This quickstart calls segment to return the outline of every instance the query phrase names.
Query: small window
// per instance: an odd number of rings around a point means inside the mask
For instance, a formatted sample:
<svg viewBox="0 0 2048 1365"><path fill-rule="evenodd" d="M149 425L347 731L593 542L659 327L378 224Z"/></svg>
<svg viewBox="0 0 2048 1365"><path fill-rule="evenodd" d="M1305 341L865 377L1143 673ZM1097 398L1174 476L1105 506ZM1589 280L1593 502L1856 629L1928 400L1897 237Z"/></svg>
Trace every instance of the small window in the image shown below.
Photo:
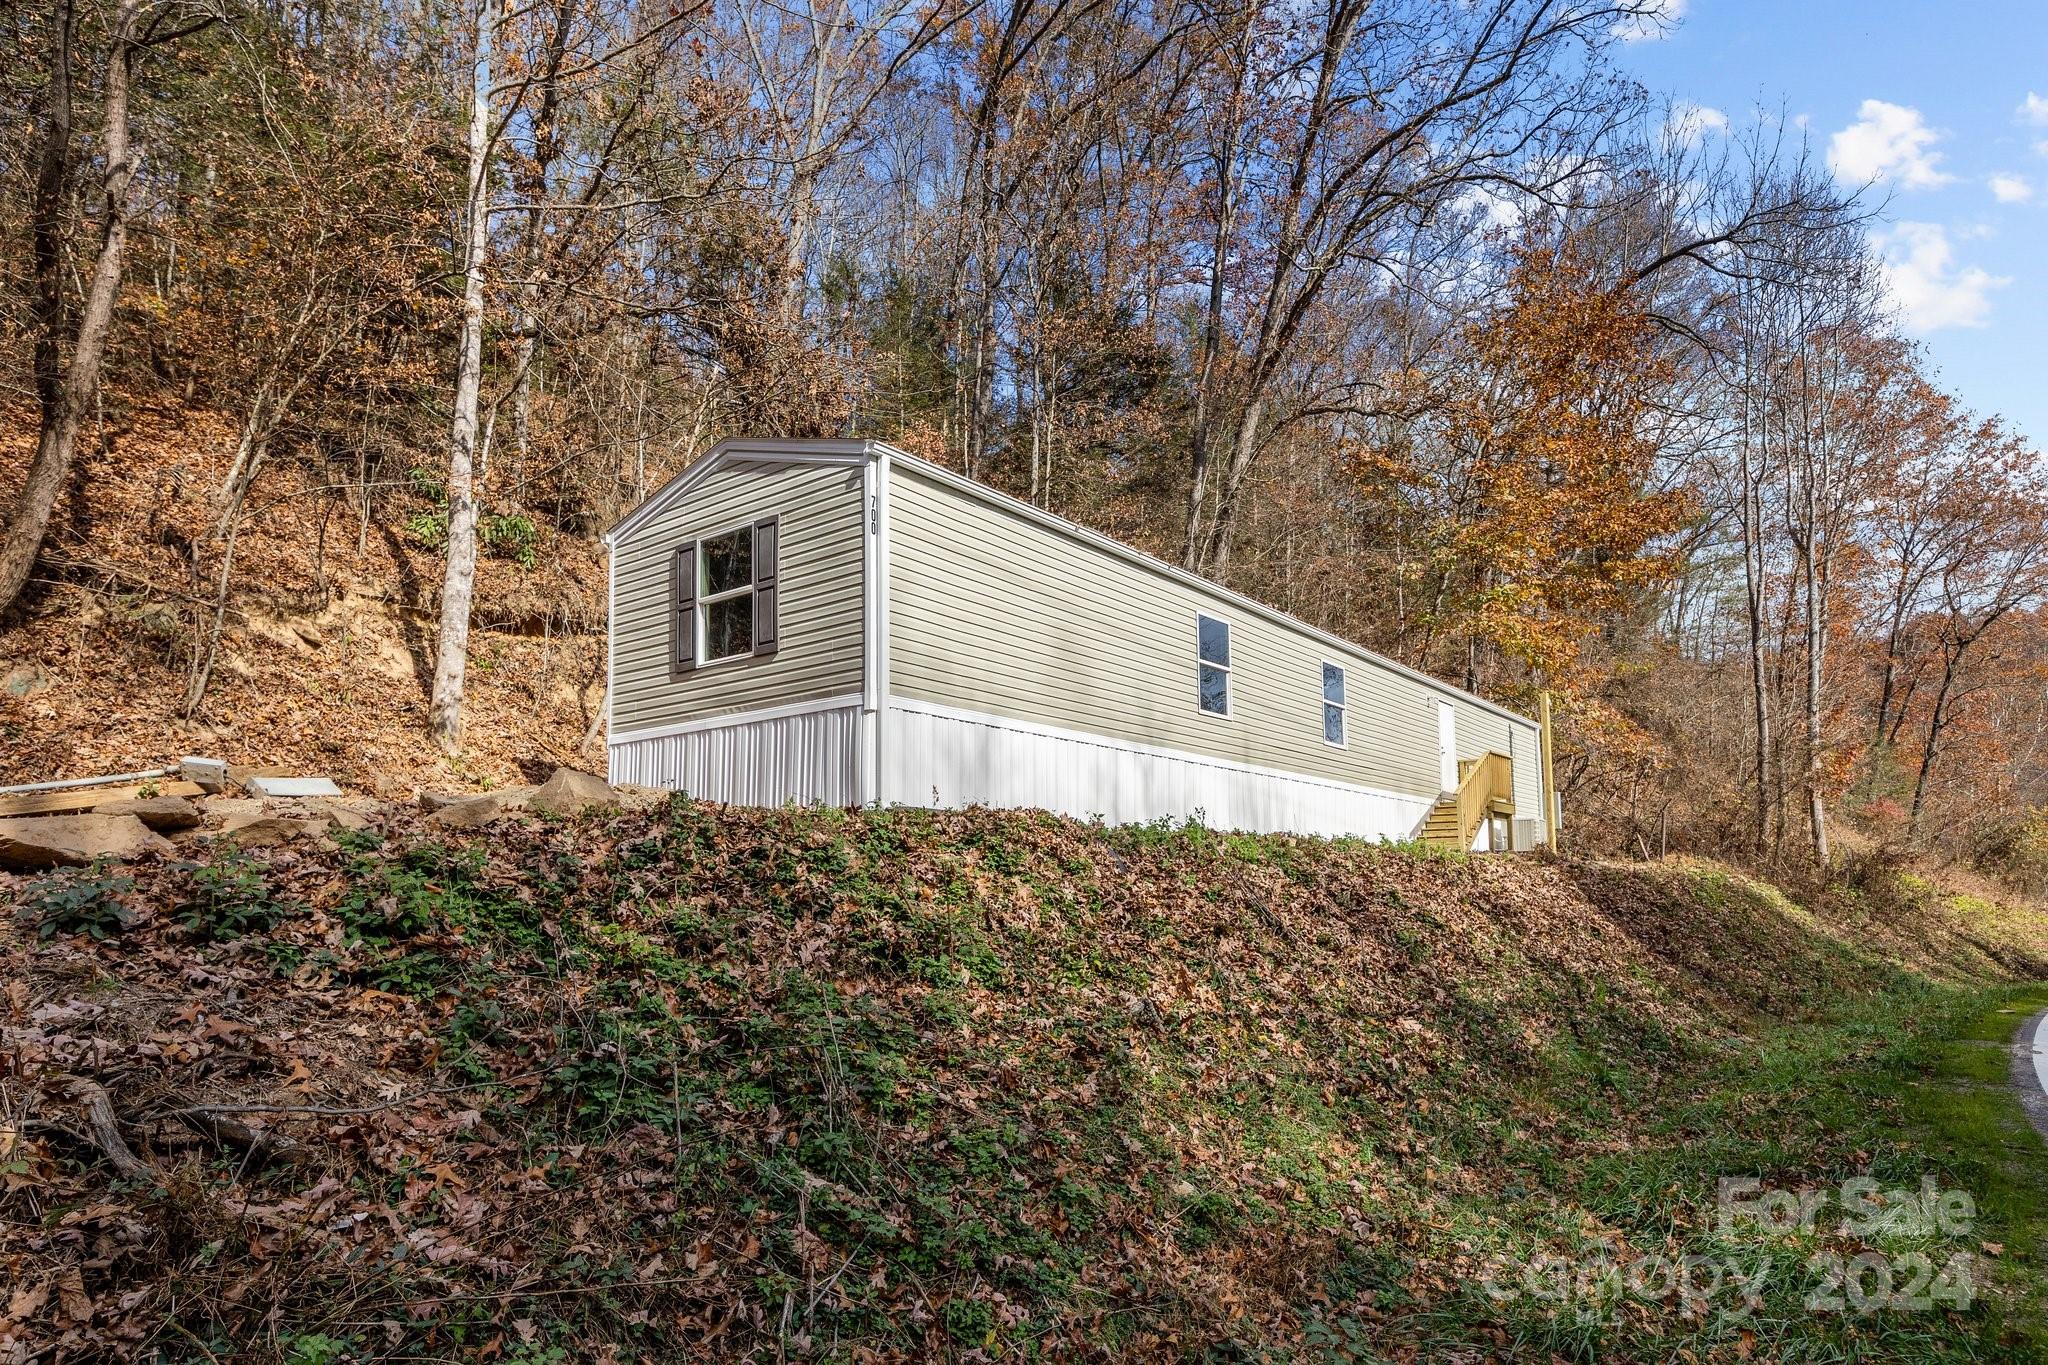
<svg viewBox="0 0 2048 1365"><path fill-rule="evenodd" d="M1200 709L1204 712L1217 715L1229 715L1230 628L1227 622L1198 613L1198 697Z"/></svg>
<svg viewBox="0 0 2048 1365"><path fill-rule="evenodd" d="M1323 711L1323 725L1326 744L1342 748L1346 742L1345 719L1345 674L1342 667L1326 663L1322 667Z"/></svg>
<svg viewBox="0 0 2048 1365"><path fill-rule="evenodd" d="M753 528L749 526L703 540L699 557L700 571L699 596L703 635L702 661L709 664L753 653Z"/></svg>
<svg viewBox="0 0 2048 1365"><path fill-rule="evenodd" d="M742 658L772 656L779 648L779 517L771 514L746 525L676 546L670 561L670 677L680 679L698 667Z"/></svg>

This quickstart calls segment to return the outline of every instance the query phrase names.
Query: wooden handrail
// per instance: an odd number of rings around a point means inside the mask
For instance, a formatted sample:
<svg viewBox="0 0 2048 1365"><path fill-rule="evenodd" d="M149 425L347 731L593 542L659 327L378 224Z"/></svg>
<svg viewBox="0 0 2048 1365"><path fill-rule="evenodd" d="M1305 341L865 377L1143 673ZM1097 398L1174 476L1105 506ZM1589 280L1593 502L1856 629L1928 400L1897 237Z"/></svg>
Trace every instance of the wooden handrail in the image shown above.
<svg viewBox="0 0 2048 1365"><path fill-rule="evenodd" d="M1497 752L1490 752L1478 758L1460 761L1460 783L1457 793L1457 814L1460 837L1464 846L1469 846L1483 820L1497 802L1506 802L1512 813L1513 795L1513 770L1511 757Z"/></svg>

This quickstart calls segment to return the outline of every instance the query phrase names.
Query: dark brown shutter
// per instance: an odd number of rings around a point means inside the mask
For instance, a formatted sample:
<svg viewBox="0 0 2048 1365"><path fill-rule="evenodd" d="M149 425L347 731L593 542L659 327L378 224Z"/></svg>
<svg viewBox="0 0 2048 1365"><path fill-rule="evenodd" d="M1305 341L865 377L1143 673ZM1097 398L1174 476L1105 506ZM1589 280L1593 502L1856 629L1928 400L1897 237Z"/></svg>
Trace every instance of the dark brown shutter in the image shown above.
<svg viewBox="0 0 2048 1365"><path fill-rule="evenodd" d="M778 572L779 520L775 515L759 519L753 527L754 607L753 652L756 656L774 654L779 646L779 576Z"/></svg>
<svg viewBox="0 0 2048 1365"><path fill-rule="evenodd" d="M695 544L677 547L673 555L671 576L670 647L671 677L679 677L693 669L696 663L695 607L697 582Z"/></svg>

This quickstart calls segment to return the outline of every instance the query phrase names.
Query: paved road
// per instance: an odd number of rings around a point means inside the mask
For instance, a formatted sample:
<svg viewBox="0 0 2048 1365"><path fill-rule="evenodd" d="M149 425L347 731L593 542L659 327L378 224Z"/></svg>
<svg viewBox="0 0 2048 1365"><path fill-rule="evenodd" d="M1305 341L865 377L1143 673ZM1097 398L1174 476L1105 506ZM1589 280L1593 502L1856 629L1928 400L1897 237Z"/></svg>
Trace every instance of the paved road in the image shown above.
<svg viewBox="0 0 2048 1365"><path fill-rule="evenodd" d="M2012 1047L2011 1073L2013 1084L2030 1119L2044 1140L2048 1140L2048 1009L2023 1022L2015 1036Z"/></svg>

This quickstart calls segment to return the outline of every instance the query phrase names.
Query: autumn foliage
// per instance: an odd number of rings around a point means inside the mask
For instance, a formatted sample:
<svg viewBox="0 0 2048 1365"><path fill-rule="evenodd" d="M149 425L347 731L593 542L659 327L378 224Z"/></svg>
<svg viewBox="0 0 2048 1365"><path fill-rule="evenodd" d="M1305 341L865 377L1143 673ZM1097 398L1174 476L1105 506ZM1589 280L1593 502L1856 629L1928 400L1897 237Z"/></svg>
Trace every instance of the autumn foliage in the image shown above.
<svg viewBox="0 0 2048 1365"><path fill-rule="evenodd" d="M1857 204L1801 145L1686 135L1612 64L1613 15L1530 0L1281 9L1018 3L637 6L596 0L430 14L361 3L216 8L190 0L96 0L8 12L18 62L0 77L29 116L0 127L0 351L38 386L3 414L0 495L11 499L0 654L8 778L118 770L197 747L407 788L501 781L572 755L595 767L602 712L595 535L726 435L761 433L885 438L1513 707L1552 692L1565 730L1558 772L1572 838L1587 850L1695 850L1834 867L1831 828L1965 855L2048 805L2039 745L2044 503L2032 445L1939 386L1893 320ZM118 122L147 150L134 168L108 154ZM433 680L441 756L416 743ZM370 681L349 685L351 651L375 636Z"/></svg>

